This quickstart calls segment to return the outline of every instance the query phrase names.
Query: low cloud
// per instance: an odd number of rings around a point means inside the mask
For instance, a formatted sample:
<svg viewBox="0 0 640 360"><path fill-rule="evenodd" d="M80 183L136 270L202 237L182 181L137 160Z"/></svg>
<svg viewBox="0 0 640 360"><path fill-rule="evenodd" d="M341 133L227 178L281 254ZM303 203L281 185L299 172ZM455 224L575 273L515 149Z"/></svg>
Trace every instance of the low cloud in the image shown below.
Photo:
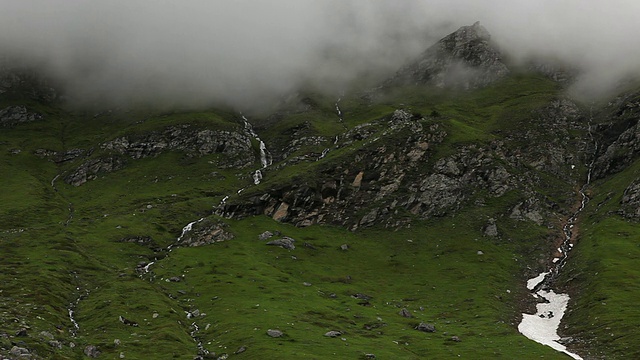
<svg viewBox="0 0 640 360"><path fill-rule="evenodd" d="M535 56L572 63L584 73L575 87L596 95L614 86L618 80L640 72L640 49L632 42L640 27L633 17L640 13L640 2L618 1L613 4L592 0L480 1L340 0L182 0L126 0L96 1L0 0L0 50L42 67L52 76L64 82L69 98L74 102L92 104L156 104L194 106L223 103L245 110L263 107L304 86L336 94L348 87L352 80L364 76L373 79L387 76L438 39L461 26L480 20L503 51L519 61Z"/></svg>

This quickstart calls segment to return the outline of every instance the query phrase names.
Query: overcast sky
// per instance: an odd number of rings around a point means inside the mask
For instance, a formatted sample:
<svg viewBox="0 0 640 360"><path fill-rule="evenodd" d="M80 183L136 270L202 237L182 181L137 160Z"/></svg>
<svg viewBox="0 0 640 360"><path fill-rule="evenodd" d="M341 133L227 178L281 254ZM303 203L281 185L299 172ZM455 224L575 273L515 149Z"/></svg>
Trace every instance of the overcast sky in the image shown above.
<svg viewBox="0 0 640 360"><path fill-rule="evenodd" d="M242 109L272 101L274 97L292 92L303 84L310 84L336 94L354 77L367 72L390 73L438 39L462 26L479 20L504 51L517 58L535 55L555 58L575 64L585 70L582 87L607 87L616 79L631 73L640 73L640 1L624 0L412 0L115 0L101 1L79 0L0 0L0 53L17 53L46 67L51 73L65 81L72 97L93 100L122 102L157 101L199 105L212 100L228 102Z"/></svg>

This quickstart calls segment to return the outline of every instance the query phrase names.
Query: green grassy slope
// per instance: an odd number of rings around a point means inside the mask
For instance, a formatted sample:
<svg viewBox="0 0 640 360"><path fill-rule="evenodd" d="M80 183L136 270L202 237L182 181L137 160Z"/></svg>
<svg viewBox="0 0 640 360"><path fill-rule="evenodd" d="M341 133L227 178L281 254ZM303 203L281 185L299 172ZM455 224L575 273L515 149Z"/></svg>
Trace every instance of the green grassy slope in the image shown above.
<svg viewBox="0 0 640 360"><path fill-rule="evenodd" d="M162 114L146 112L91 114L74 113L52 106L38 105L48 120L3 130L0 136L0 162L2 166L0 216L0 325L0 347L26 346L41 358L78 359L87 344L98 346L103 358L117 358L121 352L129 359L193 359L198 345L190 334L197 326L196 339L212 352L232 354L243 345L247 350L231 357L250 359L279 358L359 358L370 352L381 358L460 358L566 358L550 349L524 338L517 331L522 300L530 297L523 285L527 276L541 267L537 260L547 255L548 239L554 229L509 219L505 214L523 195L515 191L443 218L413 222L411 228L395 231L373 228L356 232L325 226L298 228L260 216L237 220L225 220L235 239L198 248L175 248L169 253L154 251L172 245L186 223L211 214L211 210L225 196L247 186L246 195L285 182L315 177L321 170L346 159L364 145L358 142L330 153L323 161L300 163L267 175L262 185L251 188L250 169L236 170L215 168L217 154L193 158L179 152L166 152L157 157L128 161L127 166L76 188L55 177L77 167L78 161L58 164L33 154L39 148L62 151L74 148L98 148L99 144L125 134L142 133L175 124L191 124L212 129L237 129L238 115L222 111ZM311 111L285 113L276 125L257 128L267 144L286 143L288 130L307 122L306 135L332 138L355 126L387 116L402 105L415 113L435 115L429 120L444 126L450 135L435 151L434 160L454 153L462 144L485 143L528 125L529 114L558 96L557 84L539 77L518 75L478 92L458 94L437 93L429 89L402 89L372 104L357 97L341 100L345 123L339 123L332 99L318 99ZM620 227L619 238L632 238L636 234L630 225L605 216L590 226L582 225L583 236L595 239L601 232ZM268 246L256 237L265 230L278 231L297 240L295 251ZM633 287L615 300L611 294L601 318L615 315L607 309L632 311L629 302L635 292ZM569 319L580 334L586 321L575 317L585 307L594 315L593 300L581 297ZM574 186L550 177L542 183L558 185L542 190L551 198L561 197ZM576 266L594 263L597 250L590 250L586 239L576 251ZM481 231L488 217L502 217L500 238L487 238ZM602 277L584 275L584 286L603 287L615 273L603 264ZM436 333L424 333L413 329L420 321L436 325ZM147 275L135 271L137 264L158 259ZM636 251L610 245L611 255L597 261L613 261L614 254ZM149 236L152 244L122 243L122 239ZM71 303L80 329L75 336L68 312ZM628 266L631 280L633 257L615 257L621 266ZM268 328L282 330L286 336L276 339L265 335ZM185 312L197 309L206 315L189 320ZM304 146L298 152L320 152L324 146ZM629 353L617 339L611 353ZM368 303L351 297L358 292L372 296ZM120 323L119 315L138 323L137 328ZM322 336L331 329L344 333L335 339ZM61 350L49 344L49 333L62 344ZM27 328L28 337L14 336L20 328ZM413 318L399 316L401 308L411 311ZM166 280L184 275L178 283ZM349 251L340 250L341 244L349 244Z"/></svg>

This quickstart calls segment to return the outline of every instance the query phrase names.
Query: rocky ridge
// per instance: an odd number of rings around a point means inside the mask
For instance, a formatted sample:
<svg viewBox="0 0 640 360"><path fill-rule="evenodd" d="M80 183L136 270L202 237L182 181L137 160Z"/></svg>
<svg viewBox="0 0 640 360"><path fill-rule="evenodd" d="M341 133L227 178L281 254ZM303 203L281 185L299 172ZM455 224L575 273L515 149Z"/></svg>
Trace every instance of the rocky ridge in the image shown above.
<svg viewBox="0 0 640 360"><path fill-rule="evenodd" d="M477 22L470 26L464 26L442 39L437 43L429 48L416 60L398 71L395 76L386 82L384 86L389 86L401 84L428 84L443 88L450 88L473 89L484 87L508 75L510 71L507 66L503 63L501 53L490 43L490 33Z"/></svg>

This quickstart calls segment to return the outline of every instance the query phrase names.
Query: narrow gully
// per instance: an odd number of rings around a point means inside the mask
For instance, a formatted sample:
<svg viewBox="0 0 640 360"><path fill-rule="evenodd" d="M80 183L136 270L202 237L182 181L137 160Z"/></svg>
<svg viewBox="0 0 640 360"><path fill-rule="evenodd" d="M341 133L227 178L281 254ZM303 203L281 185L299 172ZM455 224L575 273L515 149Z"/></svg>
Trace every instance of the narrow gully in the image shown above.
<svg viewBox="0 0 640 360"><path fill-rule="evenodd" d="M550 269L527 281L527 288L538 301L536 314L523 314L522 322L518 325L518 330L525 336L539 343L546 345L575 359L583 360L579 355L569 351L562 343L557 331L568 305L570 298L568 294L556 293L552 288L567 260L568 256L574 245L574 236L573 229L578 218L587 205L590 199L586 193L587 189L590 185L593 169L598 148L598 143L595 139L592 132L592 115L590 115L588 127L588 134L591 141L594 145L592 160L587 164L587 172L586 181L578 192L580 197L580 206L568 219L562 229L564 238L558 251L560 256L554 258Z"/></svg>

